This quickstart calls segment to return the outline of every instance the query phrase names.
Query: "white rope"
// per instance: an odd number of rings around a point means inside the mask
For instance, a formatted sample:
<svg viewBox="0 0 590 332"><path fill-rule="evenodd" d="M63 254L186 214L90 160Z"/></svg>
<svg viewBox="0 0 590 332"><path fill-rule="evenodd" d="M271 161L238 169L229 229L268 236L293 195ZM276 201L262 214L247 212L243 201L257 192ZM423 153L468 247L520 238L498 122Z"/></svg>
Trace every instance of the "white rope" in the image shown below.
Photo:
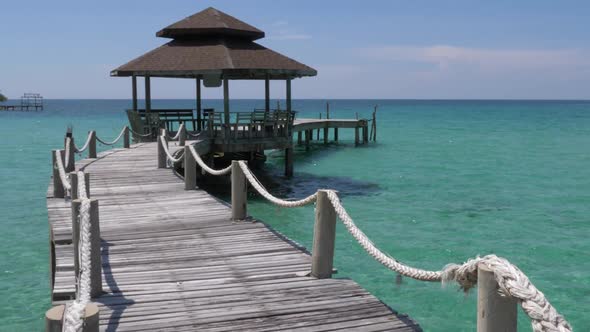
<svg viewBox="0 0 590 332"><path fill-rule="evenodd" d="M180 136L181 131L184 129L184 123L181 123L181 124L175 136L173 137L168 136L171 140L175 140L179 138ZM167 134L167 131L166 132Z"/></svg>
<svg viewBox="0 0 590 332"><path fill-rule="evenodd" d="M57 151L54 151L56 161L56 165L53 167L56 167L58 171L62 184L65 190L67 191L71 190L71 185L66 175L64 166L62 160L61 155L61 151L59 150L55 150Z"/></svg>
<svg viewBox="0 0 590 332"><path fill-rule="evenodd" d="M184 158L184 154L177 158L170 154L168 147L165 140L166 139L165 136L161 135L159 140L161 145L163 148L167 156L168 160L169 160L173 163L176 163L183 160Z"/></svg>
<svg viewBox="0 0 590 332"><path fill-rule="evenodd" d="M77 295L75 300L67 305L64 314L63 327L63 331L70 332L77 332L82 331L84 320L86 305L91 301L91 288L90 271L91 267L90 222L90 201L86 196L85 177L83 172L78 172L78 192L81 203L78 218L80 232L78 248L79 248L79 262L80 274L77 278Z"/></svg>
<svg viewBox="0 0 590 332"><path fill-rule="evenodd" d="M72 158L75 156L70 156L70 147L72 143L71 137L67 137L66 139L65 148L65 158L64 156L65 161L64 162L66 166L69 166L70 164L70 158Z"/></svg>
<svg viewBox="0 0 590 332"><path fill-rule="evenodd" d="M276 197L269 193L258 180L250 170L247 165L244 161L238 161L239 165L245 176L253 187L265 198L272 203L281 207L285 207L289 208L298 207L304 206L314 202L317 198L317 192L311 195L300 200L292 201L284 200Z"/></svg>
<svg viewBox="0 0 590 332"><path fill-rule="evenodd" d="M151 129L149 133L145 134L140 134L134 131L130 128L129 127L129 131L135 136L142 137L148 137L152 135L151 131Z"/></svg>
<svg viewBox="0 0 590 332"><path fill-rule="evenodd" d="M88 147L90 143L90 141L92 137L92 131L90 131L87 137L87 139L85 143L82 148L77 148L75 144L74 143L74 148L75 152L80 153L84 152Z"/></svg>
<svg viewBox="0 0 590 332"><path fill-rule="evenodd" d="M229 174L231 171L231 165L225 168L220 170L216 170L212 168L209 167L201 158L197 153L193 145L189 145L189 149L191 153L201 168L207 172L207 173L218 176L221 175Z"/></svg>
<svg viewBox="0 0 590 332"><path fill-rule="evenodd" d="M430 271L419 269L405 265L379 250L370 240L356 225L342 205L335 191L327 190L327 196L334 208L336 213L349 232L367 253L373 257L380 263L401 275L424 281L456 281L466 291L473 287L477 282L477 269L479 264L486 264L494 274L502 295L512 297L518 300L522 308L531 320L533 331L538 332L546 332L550 331L561 332L569 332L573 330L568 322L563 318L541 293L518 268L505 259L490 255L480 258L472 259L461 265L449 264L441 271Z"/></svg>
<svg viewBox="0 0 590 332"><path fill-rule="evenodd" d="M96 140L103 144L106 145L110 146L115 144L120 140L124 133L127 127L125 126L115 140L108 142L101 140L97 135Z"/></svg>

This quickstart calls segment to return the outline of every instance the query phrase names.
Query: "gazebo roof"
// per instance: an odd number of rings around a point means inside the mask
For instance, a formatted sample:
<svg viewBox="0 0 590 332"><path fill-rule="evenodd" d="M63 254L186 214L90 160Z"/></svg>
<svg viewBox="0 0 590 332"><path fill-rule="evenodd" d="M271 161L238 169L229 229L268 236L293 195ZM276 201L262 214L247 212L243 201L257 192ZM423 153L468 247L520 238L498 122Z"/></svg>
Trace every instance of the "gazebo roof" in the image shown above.
<svg viewBox="0 0 590 332"><path fill-rule="evenodd" d="M283 79L318 75L316 70L281 54L258 44L252 41L264 37L264 32L233 17L213 8L207 9L158 31L157 36L175 39L147 53L112 71L110 76L132 76L173 77L197 77L205 75L222 75L230 79L262 79L267 77L273 79Z"/></svg>
<svg viewBox="0 0 590 332"><path fill-rule="evenodd" d="M214 8L210 7L202 11L177 22L161 30L156 34L158 37L177 38L183 38L199 36L234 36L246 38L253 40L259 39L265 36L264 32L246 23L220 11Z"/></svg>

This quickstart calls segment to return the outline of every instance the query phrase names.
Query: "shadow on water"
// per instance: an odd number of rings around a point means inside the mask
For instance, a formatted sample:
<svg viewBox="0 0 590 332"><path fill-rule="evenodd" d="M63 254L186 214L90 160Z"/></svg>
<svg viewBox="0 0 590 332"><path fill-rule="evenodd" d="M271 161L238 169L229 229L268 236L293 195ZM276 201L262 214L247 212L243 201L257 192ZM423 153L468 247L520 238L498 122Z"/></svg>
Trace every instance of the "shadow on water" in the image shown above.
<svg viewBox="0 0 590 332"><path fill-rule="evenodd" d="M366 196L376 194L380 189L379 183L364 181L345 176L320 175L297 171L297 164L310 163L318 159L318 153L321 159L328 158L333 154L338 153L340 149L348 147L341 144L312 144L309 151L305 151L305 147L296 147L294 152L295 166L294 176L290 178L284 176L284 155L282 151L267 151L267 161L264 166L252 169L253 173L269 192L278 197L298 199L312 194L319 189L333 189L339 191L340 197L351 196ZM231 182L229 177L222 177L206 176L199 179L198 186L213 195L227 201L231 198ZM251 187L248 195L256 198L260 196ZM366 148L372 145L368 145L360 148Z"/></svg>
<svg viewBox="0 0 590 332"><path fill-rule="evenodd" d="M104 240L101 240L103 273L110 290L110 294L105 294L99 298L94 300L103 304L112 310L111 314L108 321L108 325L105 331L110 332L116 331L118 328L120 319L124 311L129 307L135 303L133 300L125 298L124 294L120 289L113 275L109 257L109 247L113 245ZM116 297L120 298L115 306L110 300Z"/></svg>

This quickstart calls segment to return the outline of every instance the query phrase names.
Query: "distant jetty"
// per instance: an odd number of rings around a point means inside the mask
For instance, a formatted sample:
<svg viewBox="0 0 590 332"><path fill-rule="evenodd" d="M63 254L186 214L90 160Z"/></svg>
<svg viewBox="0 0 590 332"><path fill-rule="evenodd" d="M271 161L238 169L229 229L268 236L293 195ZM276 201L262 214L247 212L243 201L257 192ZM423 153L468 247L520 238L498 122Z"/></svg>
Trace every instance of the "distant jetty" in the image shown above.
<svg viewBox="0 0 590 332"><path fill-rule="evenodd" d="M0 111L42 111L44 107L43 101L43 97L38 93L24 93L20 100L20 104L16 104L10 105L0 104Z"/></svg>

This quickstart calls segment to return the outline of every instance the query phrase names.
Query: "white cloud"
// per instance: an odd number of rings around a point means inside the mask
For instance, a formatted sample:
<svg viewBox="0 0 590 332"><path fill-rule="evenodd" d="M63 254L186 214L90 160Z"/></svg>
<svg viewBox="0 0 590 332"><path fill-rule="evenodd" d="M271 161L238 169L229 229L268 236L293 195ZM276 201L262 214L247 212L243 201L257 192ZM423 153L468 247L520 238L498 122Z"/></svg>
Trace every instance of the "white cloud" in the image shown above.
<svg viewBox="0 0 590 332"><path fill-rule="evenodd" d="M453 67L466 66L481 70L491 70L538 69L549 69L575 67L590 67L590 52L578 50L546 50L524 49L488 49L459 47L446 45L436 45L423 47L413 46L385 46L361 48L358 52L363 56L375 60L417 62L435 64L439 70L447 70Z"/></svg>
<svg viewBox="0 0 590 332"><path fill-rule="evenodd" d="M266 39L273 40L303 40L312 39L311 35L299 32L297 29L290 27L288 21L282 20L278 20L271 24L272 27L271 32Z"/></svg>

